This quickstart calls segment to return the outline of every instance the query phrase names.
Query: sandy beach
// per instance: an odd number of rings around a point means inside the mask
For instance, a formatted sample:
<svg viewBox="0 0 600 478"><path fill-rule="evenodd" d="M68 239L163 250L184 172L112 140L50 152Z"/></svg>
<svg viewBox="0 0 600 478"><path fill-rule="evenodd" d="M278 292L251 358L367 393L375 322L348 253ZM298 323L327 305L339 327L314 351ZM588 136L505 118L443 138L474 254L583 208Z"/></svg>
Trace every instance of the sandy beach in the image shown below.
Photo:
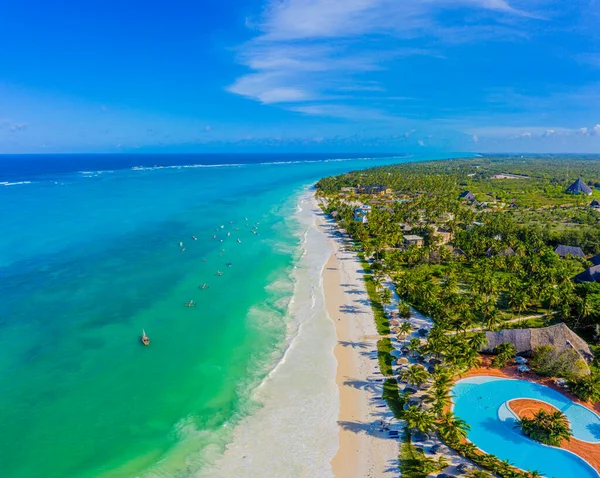
<svg viewBox="0 0 600 478"><path fill-rule="evenodd" d="M319 229L331 239L333 251L323 272L323 285L325 293L327 311L336 328L337 342L334 351L337 362L336 380L340 395L339 428L339 448L332 462L334 476L348 478L398 476L399 440L389 437L387 431L382 431L381 422L389 423L392 429L400 429L387 406L381 398L384 379L379 370L376 345L379 338L364 283L362 267L356 253L345 249L345 240L334 223L320 215L317 222Z"/></svg>

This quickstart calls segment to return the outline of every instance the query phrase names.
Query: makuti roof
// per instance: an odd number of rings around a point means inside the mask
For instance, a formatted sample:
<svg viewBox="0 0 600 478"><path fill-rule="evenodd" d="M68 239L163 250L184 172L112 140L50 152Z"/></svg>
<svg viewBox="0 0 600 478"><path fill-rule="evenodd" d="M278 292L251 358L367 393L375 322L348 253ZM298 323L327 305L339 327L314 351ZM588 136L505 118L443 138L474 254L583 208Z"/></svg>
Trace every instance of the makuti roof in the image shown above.
<svg viewBox="0 0 600 478"><path fill-rule="evenodd" d="M588 195L592 193L592 189L583 182L581 178L578 178L572 185L567 188L566 192L572 194L588 194Z"/></svg>
<svg viewBox="0 0 600 478"><path fill-rule="evenodd" d="M577 282L600 282L600 265L596 265L575 276L574 280Z"/></svg>
<svg viewBox="0 0 600 478"><path fill-rule="evenodd" d="M506 342L512 343L516 347L517 353L526 354L531 354L534 349L543 345L549 345L554 346L558 353L562 353L568 349L574 349L582 359L589 363L593 360L593 355L587 343L576 334L564 323L560 323L555 325L543 328L521 329L508 329L495 332L489 331L485 333L488 342L481 351L491 353L499 345Z"/></svg>
<svg viewBox="0 0 600 478"><path fill-rule="evenodd" d="M578 257L585 258L585 254L583 252L581 248L577 247L562 245L558 245L554 252L560 256L563 257L567 257L565 256L572 255Z"/></svg>

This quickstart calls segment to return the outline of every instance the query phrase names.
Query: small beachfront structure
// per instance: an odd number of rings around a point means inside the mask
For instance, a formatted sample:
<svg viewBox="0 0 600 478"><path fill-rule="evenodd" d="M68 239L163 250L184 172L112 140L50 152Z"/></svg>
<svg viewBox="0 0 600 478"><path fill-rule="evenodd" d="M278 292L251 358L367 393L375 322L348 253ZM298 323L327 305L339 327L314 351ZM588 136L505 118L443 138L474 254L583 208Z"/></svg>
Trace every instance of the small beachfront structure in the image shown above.
<svg viewBox="0 0 600 478"><path fill-rule="evenodd" d="M600 208L600 200L596 199L595 199L590 203L590 207L593 208Z"/></svg>
<svg viewBox="0 0 600 478"><path fill-rule="evenodd" d="M570 349L575 350L580 357L588 364L593 360L593 354L587 343L576 334L564 323L560 323L552 326L541 328L517 329L507 329L494 332L491 331L485 332L487 343L483 348L481 352L488 353L493 353L496 348L503 343L512 343L515 347L518 354L531 355L534 349L538 347L548 345L553 346L558 354L562 353Z"/></svg>
<svg viewBox="0 0 600 478"><path fill-rule="evenodd" d="M598 254L589 259L592 264L595 265L600 265L600 254Z"/></svg>
<svg viewBox="0 0 600 478"><path fill-rule="evenodd" d="M578 178L574 183L567 188L565 192L569 194L579 194L592 195L592 189L584 183L582 179Z"/></svg>
<svg viewBox="0 0 600 478"><path fill-rule="evenodd" d="M356 208L354 212L354 220L357 222L361 222L364 224L368 223L368 215L371 211L372 210L371 206L367 205L363 205L361 206Z"/></svg>
<svg viewBox="0 0 600 478"><path fill-rule="evenodd" d="M585 255L580 247L568 246L564 245L560 245L556 247L554 252L560 256L560 257L564 258L570 255L576 257L585 258Z"/></svg>
<svg viewBox="0 0 600 478"><path fill-rule="evenodd" d="M475 199L475 195L469 191L467 190L468 191L464 191L459 195L460 199L465 199L463 200L471 201Z"/></svg>
<svg viewBox="0 0 600 478"><path fill-rule="evenodd" d="M422 247L424 243L424 238L416 235L403 235L404 243L407 246L411 245L415 245L419 247Z"/></svg>
<svg viewBox="0 0 600 478"><path fill-rule="evenodd" d="M600 265L595 265L587 269L583 272L574 277L574 281L579 283L588 282L600 282Z"/></svg>

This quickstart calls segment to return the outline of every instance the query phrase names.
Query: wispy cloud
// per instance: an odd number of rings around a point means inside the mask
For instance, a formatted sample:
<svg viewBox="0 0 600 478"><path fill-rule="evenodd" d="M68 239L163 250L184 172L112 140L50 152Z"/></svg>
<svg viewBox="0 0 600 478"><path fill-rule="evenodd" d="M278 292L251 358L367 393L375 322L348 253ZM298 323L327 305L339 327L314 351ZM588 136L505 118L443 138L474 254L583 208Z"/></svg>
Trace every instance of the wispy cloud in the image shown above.
<svg viewBox="0 0 600 478"><path fill-rule="evenodd" d="M393 60L422 54L442 58L435 44L447 42L458 42L520 34L518 23L521 19L539 18L538 14L517 4L525 0L371 0L268 0L260 17L247 23L257 32L255 38L237 49L238 61L250 70L240 77L227 89L231 92L267 104L282 104L286 109L308 114L349 118L358 117L353 113L360 107L353 104L353 92L367 92L376 98L388 89L374 79L378 71L385 70ZM393 113L380 113L380 119L389 119ZM424 44L415 45L415 39L428 38ZM453 17L451 22L442 21L444 14ZM346 105L334 107L332 101ZM328 103L319 106L318 102Z"/></svg>

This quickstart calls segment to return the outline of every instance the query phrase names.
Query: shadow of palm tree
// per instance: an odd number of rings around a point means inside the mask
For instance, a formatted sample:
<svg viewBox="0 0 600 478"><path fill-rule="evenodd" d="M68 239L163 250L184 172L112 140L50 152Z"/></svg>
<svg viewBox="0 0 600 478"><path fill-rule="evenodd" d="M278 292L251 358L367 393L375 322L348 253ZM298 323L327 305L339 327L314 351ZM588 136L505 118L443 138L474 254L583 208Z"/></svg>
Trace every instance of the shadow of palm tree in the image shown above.
<svg viewBox="0 0 600 478"><path fill-rule="evenodd" d="M344 347L359 348L364 349L369 347L369 344L366 342L341 341L337 342Z"/></svg>
<svg viewBox="0 0 600 478"><path fill-rule="evenodd" d="M352 387L356 389L361 390L373 392L378 391L381 387L382 384L380 383L354 379L348 379L343 382L344 385Z"/></svg>

